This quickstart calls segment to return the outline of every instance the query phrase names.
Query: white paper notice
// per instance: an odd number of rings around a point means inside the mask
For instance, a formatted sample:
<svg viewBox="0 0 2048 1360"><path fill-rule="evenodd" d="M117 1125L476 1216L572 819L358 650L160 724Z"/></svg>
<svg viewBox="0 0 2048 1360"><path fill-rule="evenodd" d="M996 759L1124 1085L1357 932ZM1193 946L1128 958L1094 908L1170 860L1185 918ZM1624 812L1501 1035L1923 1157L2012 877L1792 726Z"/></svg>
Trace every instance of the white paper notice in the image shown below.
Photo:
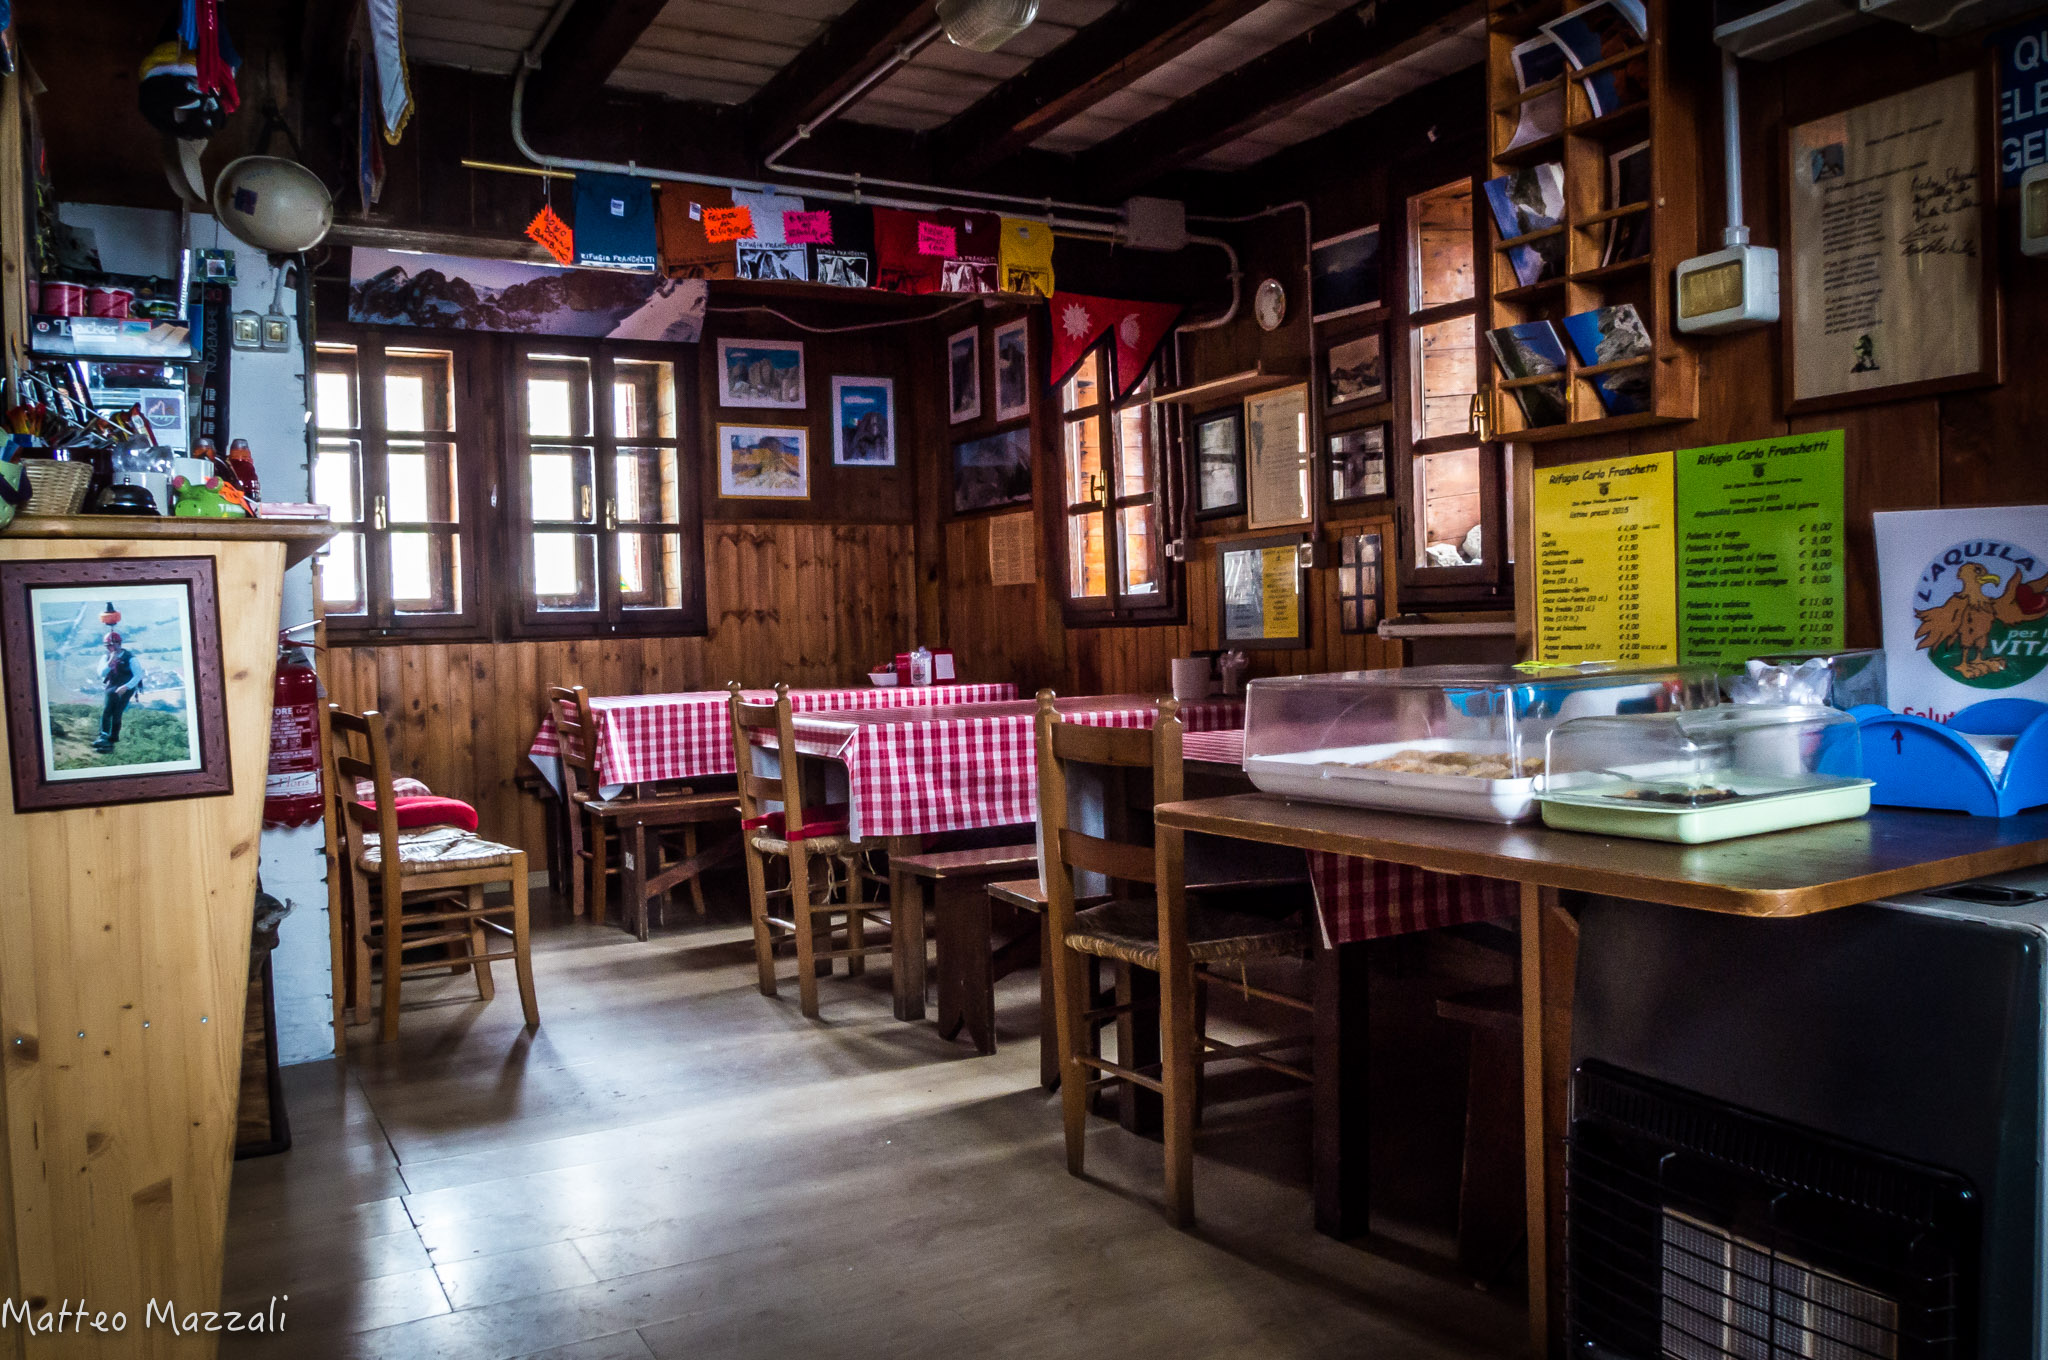
<svg viewBox="0 0 2048 1360"><path fill-rule="evenodd" d="M1880 597L1890 708L1943 722L1968 705L1992 699L2023 698L2048 701L2048 506L1877 512L1873 517L1879 565Z"/></svg>
<svg viewBox="0 0 2048 1360"><path fill-rule="evenodd" d="M1795 401L1971 374L1983 367L1982 336L1984 221L1978 76L1966 73L1796 127L1791 137L1789 202Z"/></svg>

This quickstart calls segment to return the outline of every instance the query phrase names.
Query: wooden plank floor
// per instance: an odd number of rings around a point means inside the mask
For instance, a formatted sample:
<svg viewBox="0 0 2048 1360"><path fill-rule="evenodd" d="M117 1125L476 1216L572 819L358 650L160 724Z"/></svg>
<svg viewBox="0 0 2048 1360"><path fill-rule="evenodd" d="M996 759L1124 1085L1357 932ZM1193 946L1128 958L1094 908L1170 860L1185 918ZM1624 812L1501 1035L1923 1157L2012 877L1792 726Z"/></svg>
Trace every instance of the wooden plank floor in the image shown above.
<svg viewBox="0 0 2048 1360"><path fill-rule="evenodd" d="M498 1001L480 1006L467 979L407 981L409 1006L398 1045L362 1044L349 1061L286 1069L294 1150L235 1168L224 1305L250 1307L289 1294L279 1338L224 1337L223 1357L383 1357L389 1360L646 1360L650 1357L1072 1356L1092 1351L1183 1359L1369 1354L1426 1360L1514 1355L1524 1326L1518 1303L1476 1291L1439 1257L1391 1236L1346 1246L1312 1233L1306 1187L1307 1104L1295 1093L1214 1105L1197 1148L1198 1232L1178 1234L1164 1220L1158 1145L1092 1120L1087 1181L1065 1175L1057 1101L1036 1088L1036 978L1028 971L1003 984L999 1054L984 1059L890 1016L887 966L824 984L824 1024L798 1016L792 981L779 1001L756 993L743 908L728 889L714 894L712 922L661 930L649 944L568 920L538 894L537 969L543 1029L525 1037L509 972L500 966Z"/></svg>

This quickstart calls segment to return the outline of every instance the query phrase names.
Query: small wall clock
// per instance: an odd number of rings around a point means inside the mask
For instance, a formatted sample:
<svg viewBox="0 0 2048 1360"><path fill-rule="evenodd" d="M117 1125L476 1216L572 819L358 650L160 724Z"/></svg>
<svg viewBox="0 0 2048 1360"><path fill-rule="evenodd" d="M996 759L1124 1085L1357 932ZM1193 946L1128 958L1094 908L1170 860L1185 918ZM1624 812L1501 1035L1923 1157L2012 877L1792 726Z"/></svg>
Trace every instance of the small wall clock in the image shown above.
<svg viewBox="0 0 2048 1360"><path fill-rule="evenodd" d="M1269 277L1260 283L1255 293L1254 306L1254 315L1261 328L1269 332L1276 329L1284 322L1287 312L1287 297L1285 289L1279 280Z"/></svg>

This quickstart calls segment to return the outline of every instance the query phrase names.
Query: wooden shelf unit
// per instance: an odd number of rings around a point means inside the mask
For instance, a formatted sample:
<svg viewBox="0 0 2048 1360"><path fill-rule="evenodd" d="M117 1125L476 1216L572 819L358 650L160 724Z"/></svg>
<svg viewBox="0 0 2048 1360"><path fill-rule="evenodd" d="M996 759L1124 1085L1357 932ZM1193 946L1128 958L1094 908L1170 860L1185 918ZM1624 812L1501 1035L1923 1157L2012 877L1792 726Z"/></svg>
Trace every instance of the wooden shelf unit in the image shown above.
<svg viewBox="0 0 2048 1360"><path fill-rule="evenodd" d="M1261 363L1249 369L1178 388L1154 391L1152 400L1161 403L1186 404L1192 406L1221 405L1234 398L1239 399L1262 392L1309 382L1307 373L1269 370Z"/></svg>
<svg viewBox="0 0 2048 1360"><path fill-rule="evenodd" d="M1555 161L1564 168L1564 216L1560 228L1503 241L1488 204L1478 204L1493 231L1488 329L1549 319L1564 342L1568 368L1555 380L1566 389L1568 421L1531 429L1513 392L1536 383L1507 380L1489 350L1483 357L1496 437L1513 441L1547 441L1694 419L1698 413L1698 364L1691 345L1676 333L1671 280L1677 263L1695 252L1698 168L1695 94L1678 80L1670 50L1671 10L1686 0L1644 0L1650 31L1641 47L1578 70L1568 69L1562 81L1566 119L1561 133L1509 151L1525 99L1560 86L1556 81L1519 91L1510 53L1548 21L1579 7L1586 0L1490 0L1488 22L1489 178ZM1652 355L1633 364L1583 365L1561 323L1569 315L1625 303L1634 304L1652 340ZM1591 378L1630 366L1647 366L1652 381L1649 410L1620 416L1609 415ZM1650 147L1650 195L1640 204L1609 203L1609 155L1645 141ZM1587 79L1637 61L1644 63L1648 95L1596 118L1586 87ZM1509 246L1532 243L1561 232L1565 239L1564 272L1525 286L1514 272ZM1640 258L1603 266L1605 243L1618 222L1640 216L1650 234L1649 252Z"/></svg>

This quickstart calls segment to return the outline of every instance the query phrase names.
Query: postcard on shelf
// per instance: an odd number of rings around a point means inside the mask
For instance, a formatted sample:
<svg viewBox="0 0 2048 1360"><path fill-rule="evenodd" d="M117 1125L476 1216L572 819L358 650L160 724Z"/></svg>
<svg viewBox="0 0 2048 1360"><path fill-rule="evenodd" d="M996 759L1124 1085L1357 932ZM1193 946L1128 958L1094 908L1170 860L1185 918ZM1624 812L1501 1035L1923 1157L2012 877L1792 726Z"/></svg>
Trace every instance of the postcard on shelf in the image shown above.
<svg viewBox="0 0 2048 1360"><path fill-rule="evenodd" d="M1595 0L1543 25L1541 30L1557 42L1574 68L1580 70L1614 59L1642 46L1647 32L1647 16L1641 0ZM1593 118L1601 117L1647 98L1647 62L1641 56L1604 68L1583 80Z"/></svg>
<svg viewBox="0 0 2048 1360"><path fill-rule="evenodd" d="M1567 316L1562 323L1583 365L1589 367L1613 364L1651 356L1654 345L1635 306L1626 303ZM1651 409L1652 375L1649 365L1636 366L1586 377L1598 394L1607 415L1614 416L1642 413Z"/></svg>
<svg viewBox="0 0 2048 1360"><path fill-rule="evenodd" d="M1648 203L1651 195L1651 160L1650 143L1645 141L1610 154L1609 159L1609 207L1616 208ZM1647 256L1652 246L1648 208L1644 212L1610 219L1601 263L1603 267Z"/></svg>
<svg viewBox="0 0 2048 1360"><path fill-rule="evenodd" d="M1525 92L1536 86L1559 80L1567 68L1567 55L1564 49L1547 34L1540 34L1512 48L1510 62L1515 72L1518 90ZM1565 119L1565 94L1561 83L1557 88L1523 101L1519 107L1516 131L1505 149L1512 150L1561 134Z"/></svg>
<svg viewBox="0 0 2048 1360"><path fill-rule="evenodd" d="M1575 69L1582 69L1641 46L1647 34L1647 14L1642 0L1594 0L1540 26L1542 32L1555 41Z"/></svg>
<svg viewBox="0 0 2048 1360"><path fill-rule="evenodd" d="M1563 341L1552 322L1542 320L1489 330L1486 336L1504 375L1511 380L1564 374L1567 358ZM1511 389L1530 427L1562 424L1568 417L1563 380L1553 383L1538 383Z"/></svg>
<svg viewBox="0 0 2048 1360"><path fill-rule="evenodd" d="M1561 163L1548 162L1514 171L1487 181L1483 187L1503 241L1556 227L1564 218L1564 175ZM1564 272L1566 239L1563 233L1540 240L1511 248L1508 253L1519 283L1525 287Z"/></svg>

